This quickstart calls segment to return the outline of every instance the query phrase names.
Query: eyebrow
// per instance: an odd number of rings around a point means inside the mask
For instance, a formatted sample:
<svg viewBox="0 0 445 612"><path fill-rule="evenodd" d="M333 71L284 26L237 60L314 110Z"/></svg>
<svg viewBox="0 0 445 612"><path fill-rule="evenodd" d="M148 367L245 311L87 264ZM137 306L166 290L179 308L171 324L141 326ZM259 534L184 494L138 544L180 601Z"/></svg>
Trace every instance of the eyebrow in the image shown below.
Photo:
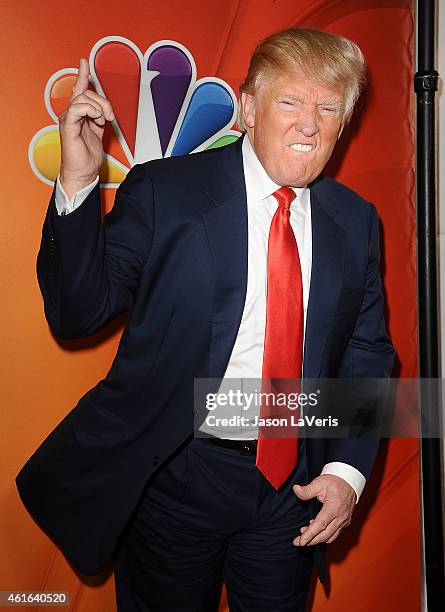
<svg viewBox="0 0 445 612"><path fill-rule="evenodd" d="M293 94L283 92L281 93L276 94L275 99L277 99L283 97L293 100L301 102L304 100L302 98Z"/></svg>
<svg viewBox="0 0 445 612"><path fill-rule="evenodd" d="M338 98L330 98L319 101L316 106L325 105L344 107L344 102ZM294 94L284 93L278 93L274 98L277 99L283 97L300 102L304 102L303 98Z"/></svg>
<svg viewBox="0 0 445 612"><path fill-rule="evenodd" d="M319 106L335 106L341 108L344 106L344 102L338 99L324 99L326 100L322 100L316 105Z"/></svg>

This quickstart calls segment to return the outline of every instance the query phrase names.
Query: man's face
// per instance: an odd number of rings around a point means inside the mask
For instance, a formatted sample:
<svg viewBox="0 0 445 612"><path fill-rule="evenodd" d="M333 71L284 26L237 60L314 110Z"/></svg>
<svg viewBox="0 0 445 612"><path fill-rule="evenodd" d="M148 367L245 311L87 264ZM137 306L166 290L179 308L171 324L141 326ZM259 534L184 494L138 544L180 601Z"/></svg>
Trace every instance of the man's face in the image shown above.
<svg viewBox="0 0 445 612"><path fill-rule="evenodd" d="M254 96L243 92L244 116L248 136L259 159L270 178L276 183L283 186L304 187L319 175L330 157L343 128L342 120L344 107L344 91L326 87L306 79L293 72L287 72L276 78L264 77L264 82L260 84Z"/></svg>

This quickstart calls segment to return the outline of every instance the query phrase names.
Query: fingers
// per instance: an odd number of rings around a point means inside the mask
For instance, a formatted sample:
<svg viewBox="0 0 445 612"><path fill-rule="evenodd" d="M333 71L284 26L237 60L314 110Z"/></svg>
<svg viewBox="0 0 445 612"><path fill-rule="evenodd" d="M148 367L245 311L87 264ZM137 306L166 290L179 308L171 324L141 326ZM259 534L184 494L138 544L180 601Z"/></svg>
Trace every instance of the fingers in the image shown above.
<svg viewBox="0 0 445 612"><path fill-rule="evenodd" d="M323 506L321 510L308 526L300 528L300 535L295 538L293 542L296 546L316 545L322 542L331 542L335 540L343 528L350 524L351 518L355 505L356 496L355 492L347 482L336 476L325 474L317 477L305 486L294 485L293 489L296 496L302 500L309 500L315 498L322 502Z"/></svg>
<svg viewBox="0 0 445 612"><path fill-rule="evenodd" d="M308 529L309 525L308 525L301 527L300 532L303 533ZM310 524L313 523L314 519L311 519L310 522Z"/></svg>
<svg viewBox="0 0 445 612"><path fill-rule="evenodd" d="M332 543L338 537L341 532L341 528L336 529L333 527L323 531L311 541L305 545L314 546L321 543ZM294 546L304 546L301 542L301 536L299 536L294 539Z"/></svg>
<svg viewBox="0 0 445 612"><path fill-rule="evenodd" d="M59 121L63 127L68 128L78 123L80 119L87 117L93 120L97 125L102 126L106 123L101 108L89 103L71 103L63 118L61 117Z"/></svg>
<svg viewBox="0 0 445 612"><path fill-rule="evenodd" d="M336 540L339 535L341 531L341 529L338 529L331 538L330 538L325 542L328 543L330 543L329 544Z"/></svg>
<svg viewBox="0 0 445 612"><path fill-rule="evenodd" d="M89 83L89 67L88 60L81 57L78 74L73 90L70 106L67 111L67 118L74 120L87 116L94 119L98 125L103 126L106 120L113 121L115 117L110 103L105 97L100 95L96 92L88 89ZM84 106L72 109L71 106L80 104L88 105L100 111L100 115Z"/></svg>
<svg viewBox="0 0 445 612"><path fill-rule="evenodd" d="M75 125L81 118L88 117L93 119L96 124L101 127L105 125L106 120L111 121L115 118L110 102L95 92L89 91L79 95L73 100L65 113L59 118L60 124L66 128Z"/></svg>
<svg viewBox="0 0 445 612"><path fill-rule="evenodd" d="M334 541L341 531L341 528L338 527L334 521L329 527L321 531L314 537L310 541L306 541L303 537L307 531L309 527L301 528L302 534L298 536L292 541L295 546L314 546L320 543L326 542L326 543Z"/></svg>
<svg viewBox="0 0 445 612"><path fill-rule="evenodd" d="M336 514L331 511L324 506L307 528L301 536L297 536L294 541L294 545L304 546L309 544L313 545L317 543L323 542L333 536L336 531L340 528L340 526L336 519Z"/></svg>
<svg viewBox="0 0 445 612"><path fill-rule="evenodd" d="M321 543L324 543L331 539L337 532L340 532L340 529L338 525L338 521L333 520L327 528L321 531L314 537L309 541L305 541L302 535L300 538L300 546L305 546L307 545L314 546Z"/></svg>
<svg viewBox="0 0 445 612"><path fill-rule="evenodd" d="M106 120L113 121L115 117L111 104L108 99L91 90L87 90L82 94L77 97L73 102L86 102L95 106L101 110Z"/></svg>
<svg viewBox="0 0 445 612"><path fill-rule="evenodd" d="M84 58L81 58L80 61L78 75L75 83L73 88L72 99L78 95L88 90L89 80L89 67L88 60Z"/></svg>
<svg viewBox="0 0 445 612"><path fill-rule="evenodd" d="M70 106L74 105L72 104L86 103L94 107L99 110L106 120L111 121L115 118L111 104L106 98L90 90L89 90L75 97L72 101Z"/></svg>

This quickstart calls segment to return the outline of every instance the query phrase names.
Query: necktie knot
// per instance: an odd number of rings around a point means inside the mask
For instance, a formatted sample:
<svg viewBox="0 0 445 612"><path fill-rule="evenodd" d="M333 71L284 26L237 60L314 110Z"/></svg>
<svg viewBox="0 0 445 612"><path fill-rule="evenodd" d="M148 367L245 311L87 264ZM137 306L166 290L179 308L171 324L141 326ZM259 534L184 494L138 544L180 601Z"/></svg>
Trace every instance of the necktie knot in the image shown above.
<svg viewBox="0 0 445 612"><path fill-rule="evenodd" d="M287 186L284 186L277 190L272 194L276 199L278 201L278 205L288 211L292 202L295 199L296 195L292 188Z"/></svg>

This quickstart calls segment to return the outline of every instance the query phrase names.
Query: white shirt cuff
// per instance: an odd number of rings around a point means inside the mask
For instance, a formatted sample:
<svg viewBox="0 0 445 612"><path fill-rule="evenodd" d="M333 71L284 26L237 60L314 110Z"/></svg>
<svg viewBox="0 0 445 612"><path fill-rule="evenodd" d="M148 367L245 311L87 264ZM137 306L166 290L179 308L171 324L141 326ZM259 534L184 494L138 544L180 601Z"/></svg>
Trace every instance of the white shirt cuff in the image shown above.
<svg viewBox="0 0 445 612"><path fill-rule="evenodd" d="M366 479L359 470L346 463L340 462L332 462L327 464L323 467L322 474L328 474L338 476L347 482L354 490L357 496L356 503L357 503L362 493L366 483Z"/></svg>
<svg viewBox="0 0 445 612"><path fill-rule="evenodd" d="M74 194L73 198L69 199L64 190L60 182L59 175L56 180L55 199L55 204L59 215L65 215L72 212L81 205L97 184L99 180L99 176L91 183Z"/></svg>

